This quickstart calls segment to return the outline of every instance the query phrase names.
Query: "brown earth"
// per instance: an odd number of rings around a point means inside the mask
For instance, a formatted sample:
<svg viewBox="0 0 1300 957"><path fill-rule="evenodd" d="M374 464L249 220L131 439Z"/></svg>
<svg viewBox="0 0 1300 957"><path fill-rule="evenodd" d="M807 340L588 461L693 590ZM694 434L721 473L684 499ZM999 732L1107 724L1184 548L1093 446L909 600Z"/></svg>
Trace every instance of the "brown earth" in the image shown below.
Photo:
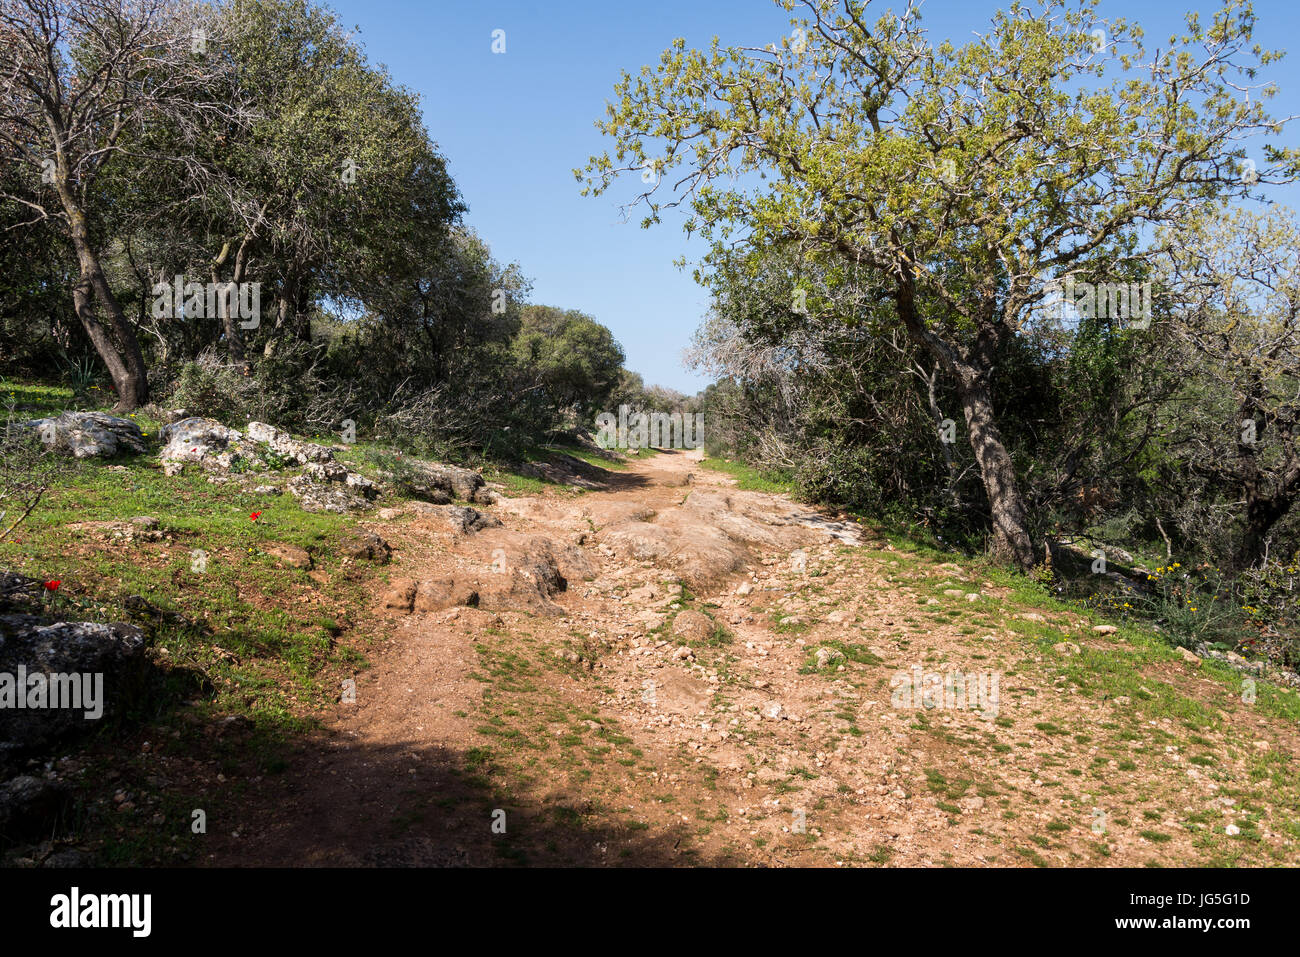
<svg viewBox="0 0 1300 957"><path fill-rule="evenodd" d="M1131 865L1296 862L1295 727L1252 710L1232 683L1212 679L1170 652L1134 649L1122 634L1097 635L1080 615L1055 610L1026 621L993 569L924 557L781 496L738 491L726 476L699 468L696 453L655 454L571 489L474 506L482 521L457 506L409 506L367 526L393 546L389 590L374 594L368 668L343 694L323 733L307 739L280 774L236 782L223 811L211 815L203 865L755 864L760 865ZM961 707L919 694L909 702L893 689L914 672L999 676L999 697Z"/></svg>

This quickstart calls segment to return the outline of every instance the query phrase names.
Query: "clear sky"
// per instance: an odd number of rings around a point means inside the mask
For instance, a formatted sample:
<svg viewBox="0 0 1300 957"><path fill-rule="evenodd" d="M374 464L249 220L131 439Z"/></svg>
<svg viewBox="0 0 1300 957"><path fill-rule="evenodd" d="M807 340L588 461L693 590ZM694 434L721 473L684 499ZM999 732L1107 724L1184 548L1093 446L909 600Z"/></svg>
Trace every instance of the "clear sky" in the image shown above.
<svg viewBox="0 0 1300 957"><path fill-rule="evenodd" d="M582 310L609 327L627 352L627 365L653 383L693 393L708 382L684 368L681 355L707 309L707 298L689 272L672 266L678 256L699 257L703 245L688 242L675 219L644 231L637 215L622 223L616 205L633 194L633 182L597 198L583 198L571 171L606 146L595 127L622 69L637 71L681 35L692 46L705 46L715 34L725 43L764 45L789 32L790 15L770 0L526 0L328 0L346 29L355 26L371 60L386 65L397 82L421 94L427 127L444 155L470 209L465 220L489 243L497 259L517 262L534 283L532 301ZM927 0L923 19L935 38L961 42L985 27L993 10L1009 6L1009 0ZM1107 18L1128 17L1144 25L1150 46L1175 31L1188 8L1209 16L1218 0L1160 0L1135 4L1104 0L1100 11ZM1300 31L1300 5L1291 0L1256 0L1261 43L1286 50ZM1300 53L1297 49L1269 73L1283 90L1269 107L1274 116L1300 112ZM492 31L505 30L506 54L492 54ZM1285 140L1294 145L1300 127L1292 127ZM876 2L870 12L901 4Z"/></svg>

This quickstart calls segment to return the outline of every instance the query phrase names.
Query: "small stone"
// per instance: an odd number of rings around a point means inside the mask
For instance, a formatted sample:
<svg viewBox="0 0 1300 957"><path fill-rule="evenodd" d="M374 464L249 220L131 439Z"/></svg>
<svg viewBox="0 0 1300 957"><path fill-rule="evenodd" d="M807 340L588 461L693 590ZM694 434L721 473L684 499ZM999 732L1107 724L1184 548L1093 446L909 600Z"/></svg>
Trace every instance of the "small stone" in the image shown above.
<svg viewBox="0 0 1300 957"><path fill-rule="evenodd" d="M381 602L383 607L387 609L405 612L411 612L418 587L415 581L407 579L400 579L392 583L392 587L382 596Z"/></svg>
<svg viewBox="0 0 1300 957"><path fill-rule="evenodd" d="M391 546L380 536L372 532L362 530L344 537L340 544L340 550L344 556L359 561L367 561L377 564L386 564L390 561L392 552Z"/></svg>
<svg viewBox="0 0 1300 957"><path fill-rule="evenodd" d="M705 641L713 635L716 626L711 618L700 612L688 609L678 613L673 622L673 636L689 641Z"/></svg>
<svg viewBox="0 0 1300 957"><path fill-rule="evenodd" d="M815 657L816 665L819 670L826 668L830 664L837 663L843 659L842 653L833 649L822 647L817 649L814 656Z"/></svg>
<svg viewBox="0 0 1300 957"><path fill-rule="evenodd" d="M267 554L278 559L282 564L295 568L310 569L313 564L312 558L308 552L301 548L289 545L274 545L266 549Z"/></svg>

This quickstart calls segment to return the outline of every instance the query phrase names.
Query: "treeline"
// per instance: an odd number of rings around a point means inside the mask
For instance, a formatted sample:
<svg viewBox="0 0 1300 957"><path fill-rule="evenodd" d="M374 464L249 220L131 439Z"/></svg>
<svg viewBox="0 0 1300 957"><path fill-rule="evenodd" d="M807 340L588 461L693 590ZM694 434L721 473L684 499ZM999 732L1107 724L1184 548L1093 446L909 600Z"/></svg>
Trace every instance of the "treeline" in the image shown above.
<svg viewBox="0 0 1300 957"><path fill-rule="evenodd" d="M680 41L654 66L623 77L603 127L617 146L577 173L597 195L640 171L643 185L628 197L652 225L672 206L687 207L686 228L710 243L697 275L713 292L713 313L696 338L696 359L720 379L704 396L711 447L786 471L812 496L918 520L944 541L988 550L1009 563L1057 577L1068 560L1094 584L1145 555L1149 570L1117 600L1121 611L1162 587L1161 621L1208 610L1269 623L1294 617L1300 494L1300 227L1270 191L1300 173L1297 150L1277 143L1290 118L1270 116L1264 70L1280 55L1255 43L1259 27L1248 5L1231 0L1153 51L1136 23L1106 20L1093 0L1055 0L997 15L974 39L951 44L932 39L915 8L877 18L853 0L834 10L810 2L772 44L690 50Z"/></svg>
<svg viewBox="0 0 1300 957"><path fill-rule="evenodd" d="M119 411L153 403L231 418L250 416L313 432L337 431L350 419L361 434L422 444L446 454L511 449L586 419L638 381L623 369L624 354L608 329L581 312L528 304L529 284L517 266L494 260L486 243L461 223L465 205L420 116L417 97L371 63L327 8L301 0L77 0L6 0L0 8L0 358L6 374L48 375L53 369L86 393L107 374Z"/></svg>

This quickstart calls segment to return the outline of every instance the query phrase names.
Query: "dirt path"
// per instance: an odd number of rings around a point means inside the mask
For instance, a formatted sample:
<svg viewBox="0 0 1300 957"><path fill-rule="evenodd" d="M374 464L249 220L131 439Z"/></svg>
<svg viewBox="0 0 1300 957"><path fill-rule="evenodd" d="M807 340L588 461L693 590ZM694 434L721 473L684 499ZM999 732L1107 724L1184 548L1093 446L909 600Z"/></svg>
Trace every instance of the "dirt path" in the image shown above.
<svg viewBox="0 0 1300 957"><path fill-rule="evenodd" d="M727 477L698 468L694 453L665 453L635 461L597 488L502 500L473 514L449 505L410 508L369 525L394 546L393 594L377 599L370 669L357 677L355 703L340 702L325 734L308 740L281 774L238 783L233 809L211 834L207 864L376 865L612 864L909 865L1134 864L1297 860L1293 790L1279 807L1261 810L1256 798L1297 754L1295 731L1247 712L1228 688L1172 661L1151 662L1074 615L1026 615L1007 600L1009 589L962 567L898 550L870 531L822 516L783 497L736 491ZM1132 655L1132 680L1105 672Z"/></svg>

